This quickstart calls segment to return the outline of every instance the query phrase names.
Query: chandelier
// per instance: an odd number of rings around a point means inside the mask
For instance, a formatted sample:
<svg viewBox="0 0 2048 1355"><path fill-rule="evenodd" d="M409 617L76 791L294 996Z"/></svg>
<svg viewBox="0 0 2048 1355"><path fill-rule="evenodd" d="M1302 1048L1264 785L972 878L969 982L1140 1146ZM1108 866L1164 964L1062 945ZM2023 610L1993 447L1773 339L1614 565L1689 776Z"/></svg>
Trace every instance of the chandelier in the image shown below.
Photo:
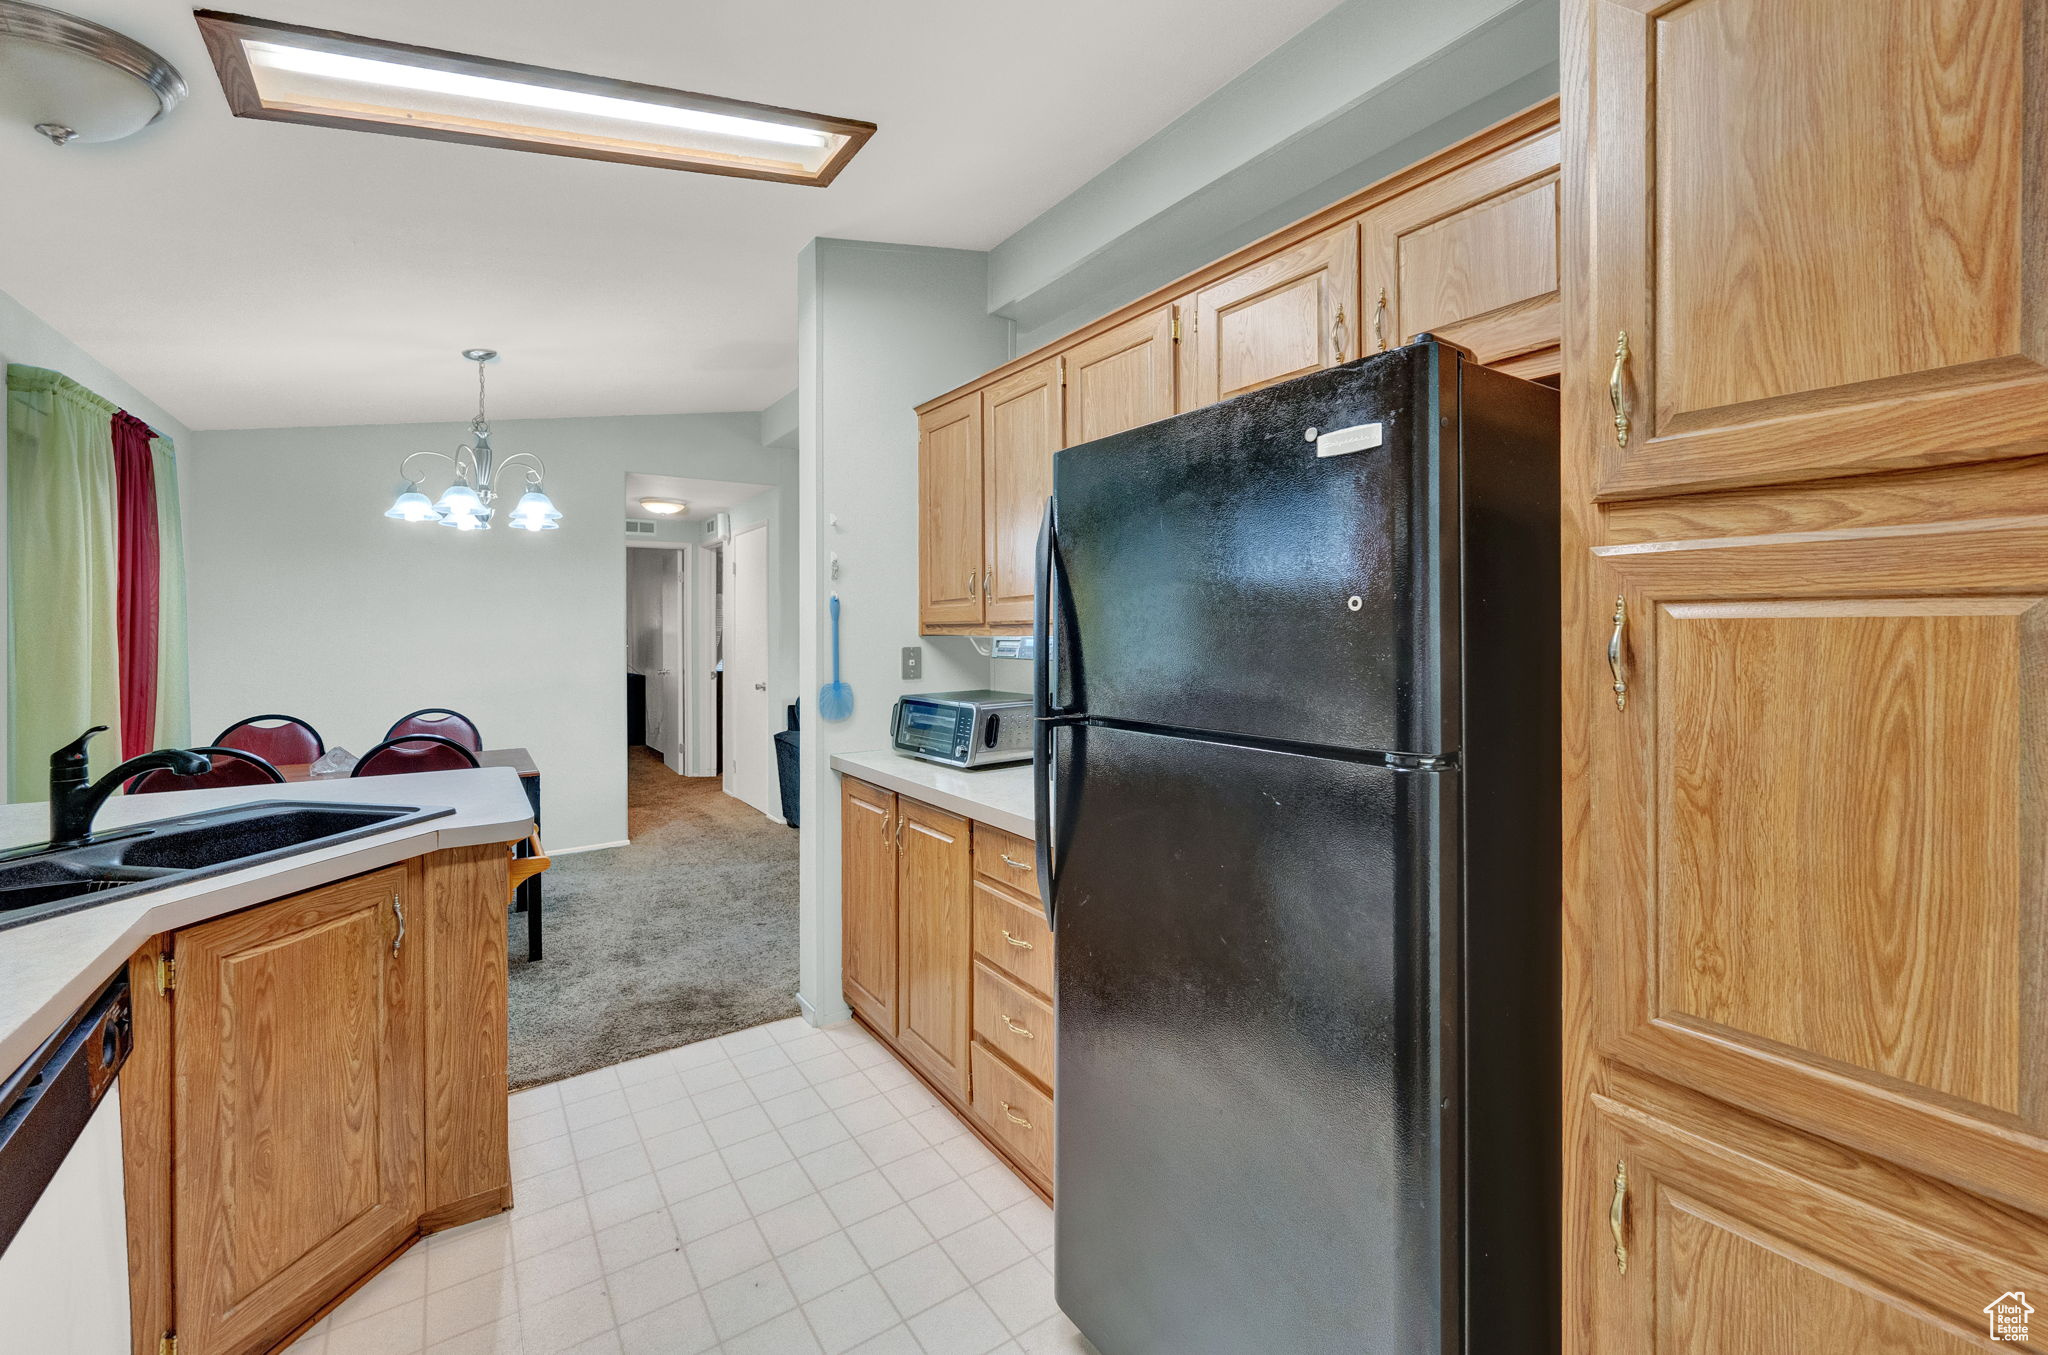
<svg viewBox="0 0 2048 1355"><path fill-rule="evenodd" d="M485 365L499 356L494 349L467 349L461 355L478 366L478 409L470 425L471 442L460 446L453 456L434 451L416 451L402 460L400 468L402 487L385 517L411 522L434 522L463 531L488 530L496 510L495 474L516 467L526 489L510 512L510 526L533 532L556 530L561 516L543 490L545 464L536 456L524 451L494 460L485 405ZM454 483L434 502L420 490L421 476L413 471L414 463L424 457L449 462L454 469Z"/></svg>

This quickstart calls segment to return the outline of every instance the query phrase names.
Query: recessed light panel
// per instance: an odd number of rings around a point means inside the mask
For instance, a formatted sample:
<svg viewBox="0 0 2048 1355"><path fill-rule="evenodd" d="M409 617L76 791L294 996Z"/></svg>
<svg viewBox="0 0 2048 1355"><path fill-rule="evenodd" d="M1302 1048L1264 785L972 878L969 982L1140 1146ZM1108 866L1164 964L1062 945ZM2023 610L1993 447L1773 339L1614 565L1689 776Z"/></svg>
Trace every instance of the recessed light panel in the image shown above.
<svg viewBox="0 0 2048 1355"><path fill-rule="evenodd" d="M304 123L818 186L829 183L875 130L874 124L208 11L196 16L232 110L237 116Z"/></svg>

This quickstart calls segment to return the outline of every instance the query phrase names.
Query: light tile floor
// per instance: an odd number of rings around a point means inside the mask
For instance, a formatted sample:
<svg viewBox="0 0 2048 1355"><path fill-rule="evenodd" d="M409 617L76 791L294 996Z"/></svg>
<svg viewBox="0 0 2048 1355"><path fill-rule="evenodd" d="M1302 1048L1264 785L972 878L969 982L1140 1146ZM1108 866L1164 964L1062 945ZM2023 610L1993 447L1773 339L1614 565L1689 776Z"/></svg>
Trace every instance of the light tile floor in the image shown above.
<svg viewBox="0 0 2048 1355"><path fill-rule="evenodd" d="M868 1033L852 1023L820 1031L792 1018L517 1094L510 1099L514 1211L428 1238L393 1263L291 1348L298 1355L812 1355L1089 1355L1091 1349L1054 1305L1052 1212Z"/></svg>

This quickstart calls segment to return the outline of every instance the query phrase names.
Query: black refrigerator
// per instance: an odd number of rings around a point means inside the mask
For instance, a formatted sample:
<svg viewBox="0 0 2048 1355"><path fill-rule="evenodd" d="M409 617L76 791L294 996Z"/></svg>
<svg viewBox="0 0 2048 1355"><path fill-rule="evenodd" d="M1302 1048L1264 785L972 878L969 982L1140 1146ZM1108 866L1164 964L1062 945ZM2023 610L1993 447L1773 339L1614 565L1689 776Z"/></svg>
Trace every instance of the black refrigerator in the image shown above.
<svg viewBox="0 0 2048 1355"><path fill-rule="evenodd" d="M1557 392L1492 371L1427 336L1415 344L1058 453L1040 546L1036 749L1040 889L1057 938L1056 1291L1060 1306L1103 1355L1421 1355L1555 1351L1557 1343L1559 833Z"/></svg>

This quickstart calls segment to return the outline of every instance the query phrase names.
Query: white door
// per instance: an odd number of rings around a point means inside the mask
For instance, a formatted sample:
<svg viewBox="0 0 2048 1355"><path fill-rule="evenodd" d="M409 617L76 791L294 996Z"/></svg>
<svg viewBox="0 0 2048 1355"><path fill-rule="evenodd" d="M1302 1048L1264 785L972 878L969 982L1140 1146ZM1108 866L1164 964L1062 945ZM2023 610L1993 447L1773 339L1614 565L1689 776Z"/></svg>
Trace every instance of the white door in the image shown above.
<svg viewBox="0 0 2048 1355"><path fill-rule="evenodd" d="M727 550L725 685L728 724L726 744L726 790L772 818L781 818L772 736L778 726L772 721L767 662L768 536L765 524L736 534Z"/></svg>
<svg viewBox="0 0 2048 1355"><path fill-rule="evenodd" d="M684 655L683 551L662 550L659 580L659 644L655 674L651 677L647 694L650 740L661 752L668 767L679 774L683 773L684 729L682 706Z"/></svg>

